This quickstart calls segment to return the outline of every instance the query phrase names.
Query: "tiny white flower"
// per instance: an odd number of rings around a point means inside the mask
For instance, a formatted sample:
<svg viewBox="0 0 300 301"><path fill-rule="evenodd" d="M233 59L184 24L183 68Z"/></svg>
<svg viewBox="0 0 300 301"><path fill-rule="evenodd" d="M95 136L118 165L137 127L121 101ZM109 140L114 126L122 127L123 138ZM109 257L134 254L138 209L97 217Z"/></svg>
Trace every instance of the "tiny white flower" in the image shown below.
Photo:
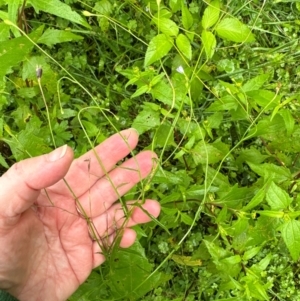
<svg viewBox="0 0 300 301"><path fill-rule="evenodd" d="M184 70L182 66L180 64L180 66L176 68L176 71L182 74L184 74Z"/></svg>

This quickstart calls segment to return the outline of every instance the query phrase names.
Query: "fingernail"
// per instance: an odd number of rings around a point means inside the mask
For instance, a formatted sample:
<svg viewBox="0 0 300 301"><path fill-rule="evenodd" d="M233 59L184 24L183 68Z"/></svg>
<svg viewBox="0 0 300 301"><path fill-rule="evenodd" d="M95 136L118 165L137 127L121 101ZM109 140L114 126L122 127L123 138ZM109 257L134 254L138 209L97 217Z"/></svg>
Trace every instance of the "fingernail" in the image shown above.
<svg viewBox="0 0 300 301"><path fill-rule="evenodd" d="M48 155L48 160L52 162L56 161L62 158L63 158L66 153L67 149L67 145L63 145L65 146L62 146L56 149L50 153Z"/></svg>
<svg viewBox="0 0 300 301"><path fill-rule="evenodd" d="M130 128L131 131L135 131L137 134L138 136L139 134L138 130L134 128Z"/></svg>

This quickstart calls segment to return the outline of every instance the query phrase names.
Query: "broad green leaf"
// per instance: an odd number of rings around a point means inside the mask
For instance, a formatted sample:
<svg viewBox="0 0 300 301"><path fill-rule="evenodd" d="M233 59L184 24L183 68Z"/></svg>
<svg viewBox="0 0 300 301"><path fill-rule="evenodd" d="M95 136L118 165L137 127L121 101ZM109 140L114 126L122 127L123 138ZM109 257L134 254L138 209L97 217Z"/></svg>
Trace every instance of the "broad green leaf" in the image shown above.
<svg viewBox="0 0 300 301"><path fill-rule="evenodd" d="M287 168L282 166L278 166L274 164L270 163L260 164L258 165L247 162L247 163L253 171L265 179L265 181L268 181L268 179L272 179L275 183L278 183L289 180L288 181L292 179L292 175L290 170Z"/></svg>
<svg viewBox="0 0 300 301"><path fill-rule="evenodd" d="M99 127L94 124L91 122L84 120L81 121L89 137L95 137L99 132Z"/></svg>
<svg viewBox="0 0 300 301"><path fill-rule="evenodd" d="M0 23L0 42L5 41L7 41L10 35L10 26L4 23Z"/></svg>
<svg viewBox="0 0 300 301"><path fill-rule="evenodd" d="M113 11L113 6L110 2L109 0L100 0L95 3L94 10L99 14L106 15L104 16L109 16Z"/></svg>
<svg viewBox="0 0 300 301"><path fill-rule="evenodd" d="M215 29L219 37L235 42L239 43L247 42L251 42L255 40L254 36L246 25L242 23L237 19L235 18L227 17L218 23Z"/></svg>
<svg viewBox="0 0 300 301"><path fill-rule="evenodd" d="M152 39L149 44L146 52L145 59L144 63L145 67L148 66L154 62L159 60L166 55L167 55L173 46L173 41L171 38L164 34L159 34Z"/></svg>
<svg viewBox="0 0 300 301"><path fill-rule="evenodd" d="M249 91L246 93L249 98L253 99L254 102L260 106L264 108L264 110L274 109L280 102L281 95L276 95L275 92L267 90L252 90L254 91Z"/></svg>
<svg viewBox="0 0 300 301"><path fill-rule="evenodd" d="M159 284L169 279L168 277L161 277L164 275L160 273L155 273L151 275L152 269L152 264L150 264L141 245L136 241L135 244L127 249L122 249L114 250L110 259L109 270L106 279L111 290L114 300L138 300L138 298L144 295L149 291L155 288Z"/></svg>
<svg viewBox="0 0 300 301"><path fill-rule="evenodd" d="M196 260L192 259L192 256L185 256L173 254L171 257L172 260L177 263L181 265L190 266L200 266L202 265L202 261L198 259Z"/></svg>
<svg viewBox="0 0 300 301"><path fill-rule="evenodd" d="M216 39L214 35L209 31L203 30L201 35L203 47L204 47L205 53L208 59L211 59L213 56L215 51L216 45Z"/></svg>
<svg viewBox="0 0 300 301"><path fill-rule="evenodd" d="M82 40L84 38L69 31L53 29L48 28L38 40L38 43L45 44L48 46L54 45L60 43L72 41Z"/></svg>
<svg viewBox="0 0 300 301"><path fill-rule="evenodd" d="M255 277L256 278L252 277L253 281L247 281L247 285L249 294L250 295L249 298L261 301L269 301L270 299L267 294L266 289L259 280Z"/></svg>
<svg viewBox="0 0 300 301"><path fill-rule="evenodd" d="M170 124L166 123L163 123L158 129L155 138L154 145L160 148L164 147L168 145L172 145L174 146L176 145L174 141L174 133L173 128Z"/></svg>
<svg viewBox="0 0 300 301"><path fill-rule="evenodd" d="M9 19L8 14L7 12L1 11L0 12L0 19L4 20L8 20Z"/></svg>
<svg viewBox="0 0 300 301"><path fill-rule="evenodd" d="M251 250L248 250L243 254L242 259L244 261L246 261L252 258L257 255L260 251L262 247L263 246L258 246L260 247L256 247L249 249Z"/></svg>
<svg viewBox="0 0 300 301"><path fill-rule="evenodd" d="M175 13L181 9L181 0L170 0L169 3L170 8L171 8L173 13Z"/></svg>
<svg viewBox="0 0 300 301"><path fill-rule="evenodd" d="M133 129L134 128L141 134L149 130L158 126L159 126L160 122L160 113L153 110L148 107L145 107L137 116L134 120L132 124Z"/></svg>
<svg viewBox="0 0 300 301"><path fill-rule="evenodd" d="M24 36L17 38L0 43L0 79L5 75L10 72L12 67L19 65L20 62L24 60L26 56L31 50L35 46ZM43 25L29 35L32 40L36 42L42 33L43 29Z"/></svg>
<svg viewBox="0 0 300 301"><path fill-rule="evenodd" d="M149 86L147 85L145 85L141 87L135 91L136 92L132 94L131 97L132 98L134 98L146 93L148 90L149 92Z"/></svg>
<svg viewBox="0 0 300 301"><path fill-rule="evenodd" d="M10 0L8 4L8 19L15 24L17 23L17 19L19 10L19 6L21 5L23 1L19 0ZM20 37L21 35L21 34L18 29L13 27L11 29L15 37Z"/></svg>
<svg viewBox="0 0 300 301"><path fill-rule="evenodd" d="M242 86L242 90L245 92L256 90L259 90L265 83L269 78L271 76L267 73L265 74L261 74L253 78L248 81Z"/></svg>
<svg viewBox="0 0 300 301"><path fill-rule="evenodd" d="M80 16L77 12L73 11L70 6L58 0L30 0L30 2L36 11L43 11L68 20L77 24L79 24L87 28L91 28L84 18Z"/></svg>
<svg viewBox="0 0 300 301"><path fill-rule="evenodd" d="M288 109L283 109L279 111L279 113L282 117L285 123L285 127L287 132L287 134L289 137L292 133L294 129L295 125L295 121L292 115L290 110Z"/></svg>
<svg viewBox="0 0 300 301"><path fill-rule="evenodd" d="M224 155L220 150L213 146L213 145L202 142L199 142L192 150L192 156L194 161L196 165L203 164L213 164L219 162L223 159Z"/></svg>
<svg viewBox="0 0 300 301"><path fill-rule="evenodd" d="M202 20L202 25L204 29L205 30L209 28L215 24L218 20L220 12L220 4L219 0L214 0L208 4L208 6L204 11L203 17Z"/></svg>
<svg viewBox="0 0 300 301"><path fill-rule="evenodd" d="M192 16L186 4L183 3L183 0L182 2L182 23L184 28L188 30L189 29L190 29L193 24L194 21Z"/></svg>
<svg viewBox="0 0 300 301"><path fill-rule="evenodd" d="M300 222L296 220L290 220L282 225L280 228L281 234L284 241L287 247L288 248L293 260L296 261L299 259L300 251Z"/></svg>
<svg viewBox="0 0 300 301"><path fill-rule="evenodd" d="M173 21L169 19L165 18L153 18L153 21L157 26L159 30L160 31L168 36L176 37L178 35L179 29L176 23Z"/></svg>
<svg viewBox="0 0 300 301"><path fill-rule="evenodd" d="M191 226L193 222L193 220L190 216L185 213L181 213L181 221L185 224Z"/></svg>
<svg viewBox="0 0 300 301"><path fill-rule="evenodd" d="M162 103L171 107L171 106L175 106L173 107L177 108L179 107L178 100L176 97L174 100L173 96L173 92L171 87L170 86L170 85L163 81L161 81L153 87L152 88L150 92L151 93L153 98L156 99ZM175 104L174 102L175 100Z"/></svg>
<svg viewBox="0 0 300 301"><path fill-rule="evenodd" d="M248 211L254 208L260 204L264 199L267 191L270 185L271 181L271 179L269 179L264 185L255 195L251 200L243 209L243 210Z"/></svg>
<svg viewBox="0 0 300 301"><path fill-rule="evenodd" d="M177 38L176 39L176 44L178 48L184 56L190 60L191 60L192 56L192 48L189 39L183 34L179 34Z"/></svg>
<svg viewBox="0 0 300 301"><path fill-rule="evenodd" d="M208 112L213 111L222 111L231 110L235 110L238 108L239 104L237 100L234 96L230 95L226 95L226 96L220 98L212 103L212 105L210 105L208 109L206 109Z"/></svg>
<svg viewBox="0 0 300 301"><path fill-rule="evenodd" d="M246 162L246 161L251 163L258 164L262 163L263 161L269 157L268 155L264 155L257 149L253 147L248 148L250 149L245 149L241 150L240 154L236 161L237 164L241 166L242 163Z"/></svg>
<svg viewBox="0 0 300 301"><path fill-rule="evenodd" d="M278 186L273 182L272 181L266 194L266 199L270 207L275 210L282 210L287 209L291 202L292 202L292 198L290 197L289 197L288 193Z"/></svg>

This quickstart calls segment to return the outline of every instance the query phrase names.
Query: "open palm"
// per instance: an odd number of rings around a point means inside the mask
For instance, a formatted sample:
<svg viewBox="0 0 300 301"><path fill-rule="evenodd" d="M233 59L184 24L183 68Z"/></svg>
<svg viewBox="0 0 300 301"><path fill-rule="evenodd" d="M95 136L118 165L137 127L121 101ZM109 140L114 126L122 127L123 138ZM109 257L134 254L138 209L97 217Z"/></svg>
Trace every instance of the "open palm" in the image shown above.
<svg viewBox="0 0 300 301"><path fill-rule="evenodd" d="M99 241L112 241L117 227L124 226L124 214L120 204L116 204L117 199L152 171L155 155L149 151L143 152L116 167L117 162L126 157L137 144L138 136L135 130L129 129L111 137L91 151L74 161L71 148L63 147L50 154L25 160L16 164L0 178L0 289L6 289L20 300L53 300L66 300L88 276L93 268L101 264L105 259L101 252ZM136 224L147 222L151 219L142 209L135 207L126 223L120 245L128 248L135 240L135 232L129 228ZM153 216L158 216L160 209L159 204L152 200L148 200L141 206ZM92 240L89 231L87 220L92 221L98 241Z"/></svg>

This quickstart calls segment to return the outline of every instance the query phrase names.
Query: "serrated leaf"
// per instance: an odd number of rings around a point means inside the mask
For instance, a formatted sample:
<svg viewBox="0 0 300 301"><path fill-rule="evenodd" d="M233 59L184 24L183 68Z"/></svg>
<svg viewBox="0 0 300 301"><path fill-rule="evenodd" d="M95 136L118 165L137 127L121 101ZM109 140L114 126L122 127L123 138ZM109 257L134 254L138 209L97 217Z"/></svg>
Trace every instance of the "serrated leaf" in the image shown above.
<svg viewBox="0 0 300 301"><path fill-rule="evenodd" d="M190 216L185 213L181 213L181 221L185 224L189 226L191 226L193 222L193 220Z"/></svg>
<svg viewBox="0 0 300 301"><path fill-rule="evenodd" d="M213 57L215 51L216 45L216 39L214 35L209 31L203 30L201 37L202 38L202 42L207 58L210 59Z"/></svg>
<svg viewBox="0 0 300 301"><path fill-rule="evenodd" d="M264 185L255 195L251 200L243 209L244 211L248 211L254 208L261 203L264 199L265 198L266 192L270 185L271 180L267 180L269 181L264 184Z"/></svg>
<svg viewBox="0 0 300 301"><path fill-rule="evenodd" d="M288 248L293 260L295 261L299 259L300 249L300 222L296 220L290 220L282 225L280 228L282 237L287 247Z"/></svg>
<svg viewBox="0 0 300 301"><path fill-rule="evenodd" d="M35 46L24 36L17 38L0 43L0 78L7 74L13 66L19 65L20 62L25 59L25 57L31 50ZM42 33L43 29L43 25L29 35L29 36L35 43Z"/></svg>
<svg viewBox="0 0 300 301"><path fill-rule="evenodd" d="M220 13L220 4L219 0L215 0L208 4L209 6L205 9L202 20L202 25L205 30L212 26L218 21Z"/></svg>
<svg viewBox="0 0 300 301"><path fill-rule="evenodd" d="M159 112L154 111L147 107L140 112L134 120L132 124L133 129L134 128L141 134L159 125L160 124L160 120L159 116L160 116Z"/></svg>
<svg viewBox="0 0 300 301"><path fill-rule="evenodd" d="M184 28L188 30L189 29L190 29L193 24L193 18L187 6L182 2L182 23Z"/></svg>
<svg viewBox="0 0 300 301"><path fill-rule="evenodd" d="M53 29L48 28L38 40L38 43L45 44L48 46L54 45L60 43L72 41L82 40L84 38L69 31Z"/></svg>
<svg viewBox="0 0 300 301"><path fill-rule="evenodd" d="M182 53L184 56L190 60L191 60L192 56L192 48L189 39L183 34L179 34L176 40L176 44L178 48Z"/></svg>
<svg viewBox="0 0 300 301"><path fill-rule="evenodd" d="M181 265L190 266L200 266L202 265L202 261L200 259L194 260L193 261L192 256L184 256L173 254L171 257L172 260L177 263Z"/></svg>
<svg viewBox="0 0 300 301"><path fill-rule="evenodd" d="M242 86L242 90L245 92L256 90L259 90L269 78L269 74L267 73L265 74L261 74L253 78L248 81Z"/></svg>
<svg viewBox="0 0 300 301"><path fill-rule="evenodd" d="M84 120L82 120L82 123L89 137L93 137L97 135L99 132L99 127L98 127L94 124L91 122Z"/></svg>
<svg viewBox="0 0 300 301"><path fill-rule="evenodd" d="M241 43L246 42L250 42L255 40L254 35L253 35L248 27L237 19L235 18L226 18L224 19L218 23L215 29L219 37L235 42Z"/></svg>
<svg viewBox="0 0 300 301"><path fill-rule="evenodd" d="M271 183L268 190L266 194L266 199L270 207L275 210L283 210L287 208L290 204L292 202L292 198L287 194L287 192L282 189L273 182L271 182Z"/></svg>
<svg viewBox="0 0 300 301"><path fill-rule="evenodd" d="M168 53L171 49L173 45L172 40L171 38L164 34L160 34L156 36L150 41L150 42L146 52L144 64L145 67L148 66L154 62L159 60L163 57L168 54Z"/></svg>
<svg viewBox="0 0 300 301"><path fill-rule="evenodd" d="M295 121L292 115L290 110L288 109L283 109L279 111L279 115L281 115L285 123L285 127L287 132L287 134L289 137L292 133L294 129L295 125Z"/></svg>
<svg viewBox="0 0 300 301"><path fill-rule="evenodd" d="M0 26L0 42L5 41L7 41L10 35L10 26L4 23L1 23Z"/></svg>
<svg viewBox="0 0 300 301"><path fill-rule="evenodd" d="M173 21L169 19L165 18L153 18L154 23L156 24L159 30L160 31L168 36L172 36L175 37L178 35L179 29L176 23Z"/></svg>
<svg viewBox="0 0 300 301"><path fill-rule="evenodd" d="M87 28L91 28L84 18L80 16L77 12L73 11L70 6L58 0L30 0L30 2L36 11L43 11L68 20L75 23L79 24Z"/></svg>

